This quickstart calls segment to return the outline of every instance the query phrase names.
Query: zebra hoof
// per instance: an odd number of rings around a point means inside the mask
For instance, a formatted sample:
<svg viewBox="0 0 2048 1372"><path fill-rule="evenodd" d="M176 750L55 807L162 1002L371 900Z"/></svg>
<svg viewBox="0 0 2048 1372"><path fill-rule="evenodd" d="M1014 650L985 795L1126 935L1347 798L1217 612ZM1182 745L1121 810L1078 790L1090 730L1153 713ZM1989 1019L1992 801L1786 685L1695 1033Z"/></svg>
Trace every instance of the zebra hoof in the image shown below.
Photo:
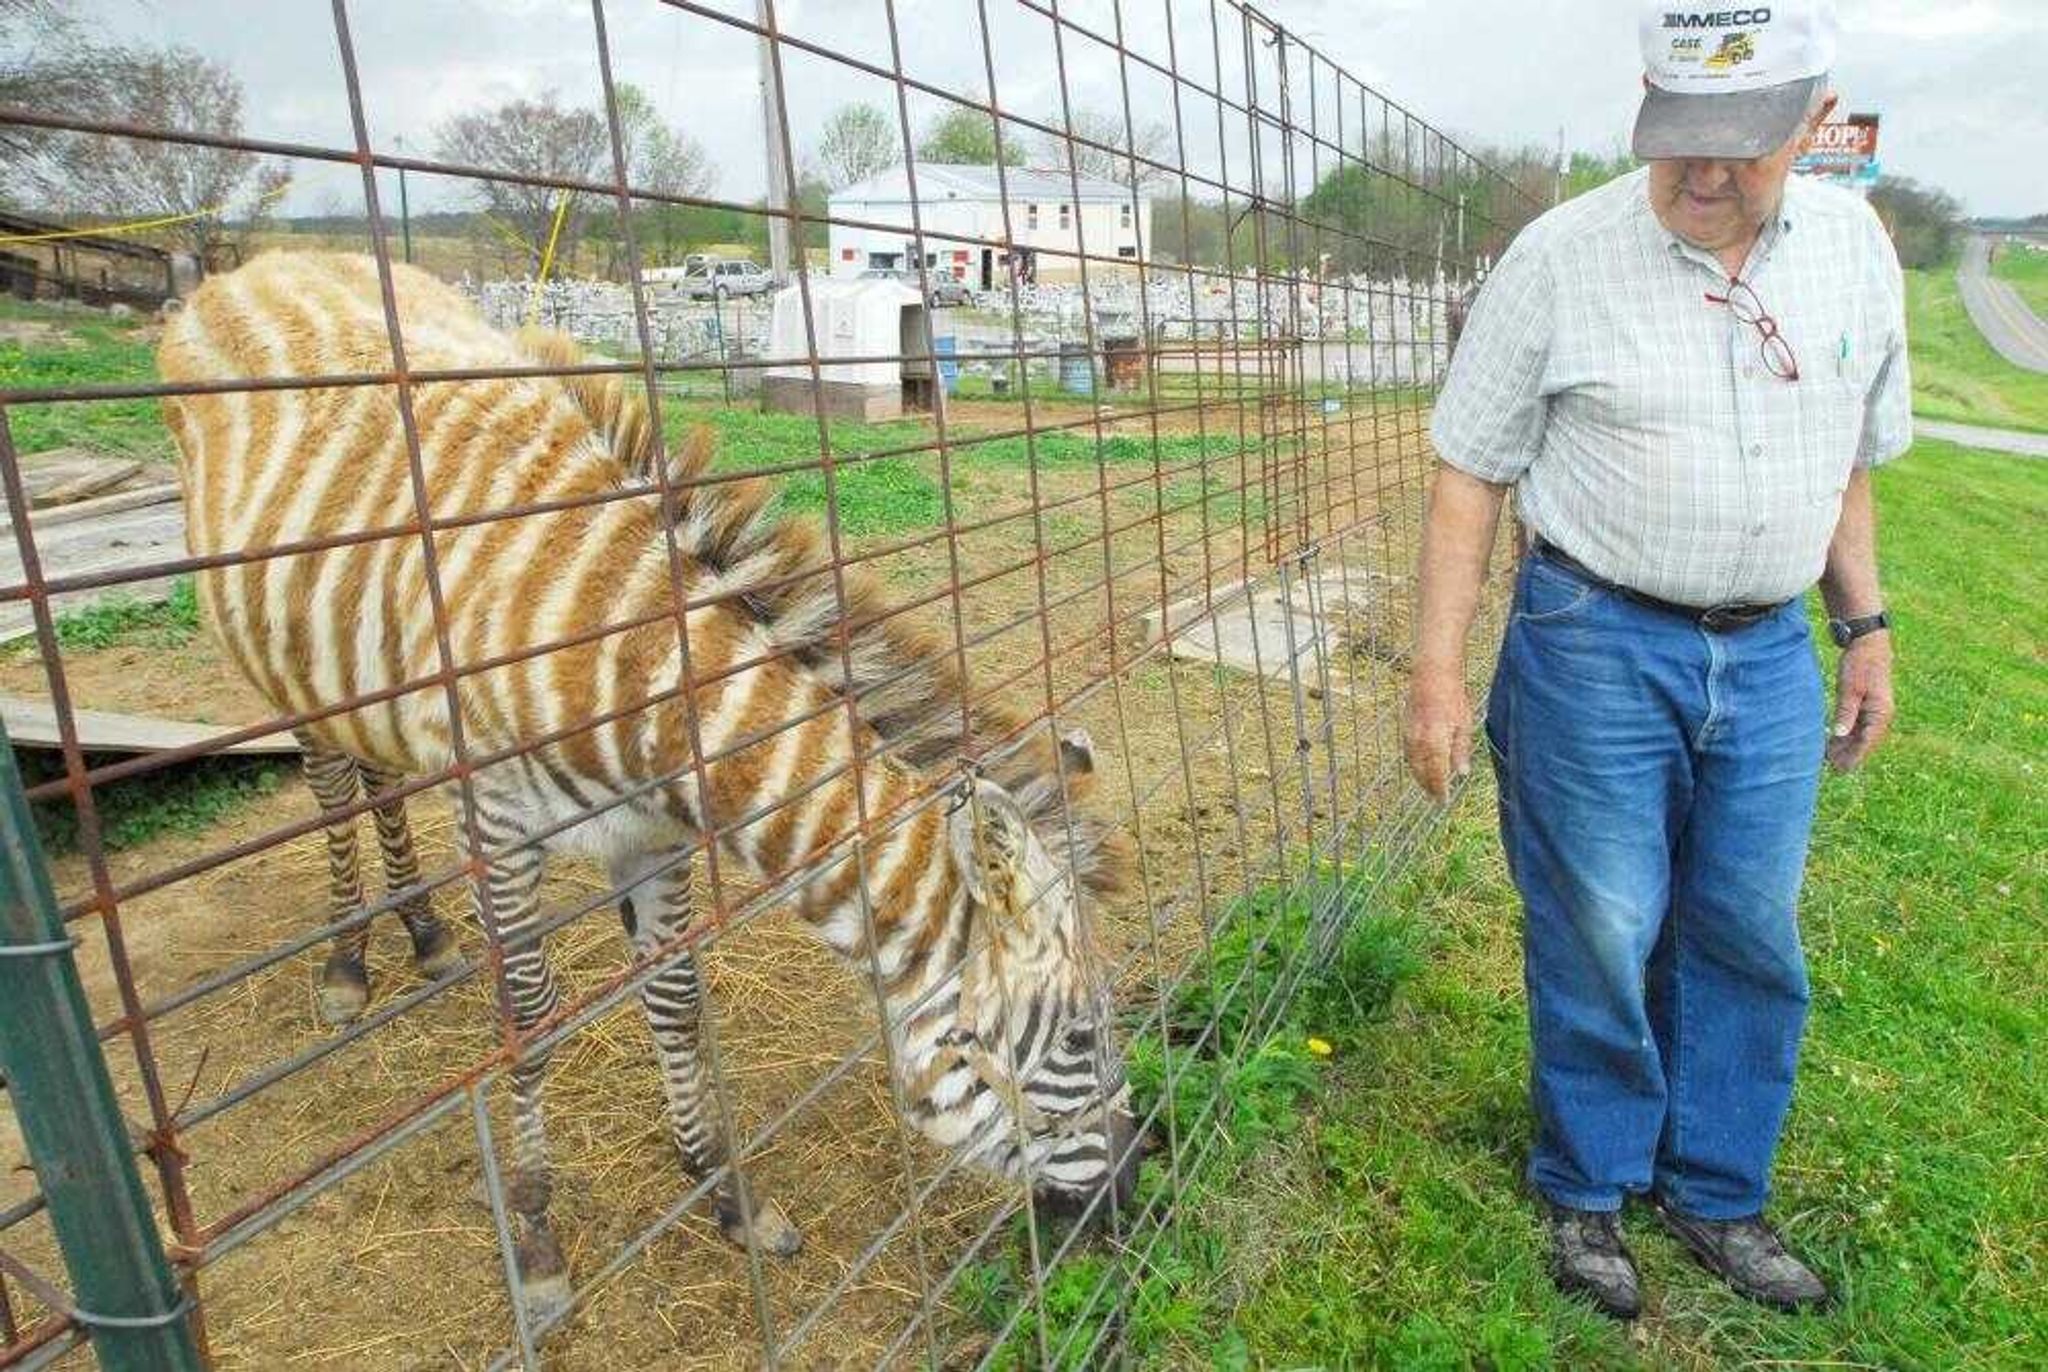
<svg viewBox="0 0 2048 1372"><path fill-rule="evenodd" d="M802 1235L772 1200L754 1204L751 1227L753 1244L764 1254L777 1258L792 1257L802 1247ZM721 1203L720 1208L720 1229L728 1241L741 1248L748 1247L748 1228L734 1206L730 1211Z"/></svg>
<svg viewBox="0 0 2048 1372"><path fill-rule="evenodd" d="M521 1277L521 1296L530 1324L551 1324L561 1318L568 1310L573 1296L568 1272L564 1271L541 1277Z"/></svg>
<svg viewBox="0 0 2048 1372"><path fill-rule="evenodd" d="M519 1275L520 1299L531 1323L552 1323L568 1311L573 1295L568 1267L552 1234L528 1233L517 1242L515 1253Z"/></svg>
<svg viewBox="0 0 2048 1372"><path fill-rule="evenodd" d="M438 980L456 970L464 962L464 952L450 927L437 918L430 916L413 935L415 964L421 976L431 981Z"/></svg>
<svg viewBox="0 0 2048 1372"><path fill-rule="evenodd" d="M341 1026L353 1023L362 1015L369 1001L370 989L367 973L361 964L337 955L331 956L323 967L316 994L319 1016L327 1025Z"/></svg>

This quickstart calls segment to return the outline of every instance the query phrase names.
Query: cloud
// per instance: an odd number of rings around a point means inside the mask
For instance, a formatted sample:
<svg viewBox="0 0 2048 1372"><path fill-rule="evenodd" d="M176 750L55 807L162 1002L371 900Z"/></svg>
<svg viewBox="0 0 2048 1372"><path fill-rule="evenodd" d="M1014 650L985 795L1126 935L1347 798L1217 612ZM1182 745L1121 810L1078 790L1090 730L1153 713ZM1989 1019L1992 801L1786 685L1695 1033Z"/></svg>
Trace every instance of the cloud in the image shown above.
<svg viewBox="0 0 2048 1372"><path fill-rule="evenodd" d="M1604 0L1372 0L1263 0L1262 11L1351 72L1454 135L1489 146L1553 145L1561 127L1570 146L1604 153L1626 144L1640 71L1630 8ZM2048 35L2038 0L1842 0L1843 40L1836 80L1851 108L1880 111L1885 169L1945 187L1978 214L2048 211L2048 118L2037 87L2048 66ZM356 0L349 6L374 138L426 150L435 125L455 112L555 89L567 103L596 105L600 86L589 8L579 0ZM330 17L324 5L221 0L202 5L146 0L82 0L90 24L105 35L154 44L180 43L227 63L246 83L251 134L346 147L352 140ZM606 14L618 78L641 85L665 116L703 142L722 172L721 194L744 201L764 186L762 117L755 83L756 43L743 31L648 0L608 0ZM967 0L899 0L895 7L906 71L947 90L978 94L988 85L975 6ZM998 91L1005 106L1036 118L1058 108L1060 94L1049 25L1011 0L989 0ZM785 32L886 68L891 59L881 0L780 0L777 13ZM801 148L838 103L862 99L895 113L894 85L786 48L792 132ZM1209 0L1123 0L1126 37L1134 49L1163 59L1168 3L1183 69L1204 84L1213 79ZM1071 32L1064 37L1074 103L1115 111L1121 102L1112 52ZM1116 16L1108 0L1064 0L1060 11L1078 24L1108 33ZM1140 118L1172 118L1161 84L1138 81L1133 96ZM1190 129L1213 143L1214 119L1204 101L1183 91ZM1226 70L1243 40L1222 10ZM942 102L913 92L911 120L921 124ZM751 18L753 0L718 0L721 12Z"/></svg>

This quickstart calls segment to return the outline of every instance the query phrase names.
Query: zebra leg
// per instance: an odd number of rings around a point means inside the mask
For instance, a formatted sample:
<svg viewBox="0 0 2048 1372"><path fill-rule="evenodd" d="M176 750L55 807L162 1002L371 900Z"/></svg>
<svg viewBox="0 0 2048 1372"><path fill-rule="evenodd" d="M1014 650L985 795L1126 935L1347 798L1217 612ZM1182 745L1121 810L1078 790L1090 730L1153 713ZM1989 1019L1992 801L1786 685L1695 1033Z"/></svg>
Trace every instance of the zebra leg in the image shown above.
<svg viewBox="0 0 2048 1372"><path fill-rule="evenodd" d="M430 895L423 891L402 901L395 909L410 936L416 967L431 981L452 972L462 961L462 950L451 929L432 911ZM388 891L396 891L419 882L419 862L403 798L374 805L373 813ZM395 789L402 776L363 762L358 767L365 787L371 799Z"/></svg>
<svg viewBox="0 0 2048 1372"><path fill-rule="evenodd" d="M485 885L503 948L503 972L516 1028L529 1030L557 1010L559 999L544 945L536 930L541 914L539 891L545 861L538 846L525 841L515 801L497 802L481 793L477 797L478 828L489 853L485 860ZM566 1307L571 1294L567 1264L547 1216L553 1186L542 1113L542 1092L549 1054L542 1052L525 1055L509 1072L514 1098L514 1149L507 1199L519 1223L515 1243L522 1298L536 1318L546 1318Z"/></svg>
<svg viewBox="0 0 2048 1372"><path fill-rule="evenodd" d="M734 1244L777 1257L791 1256L801 1247L801 1234L774 1202L754 1196L731 1164L731 1149L719 1113L701 1043L707 1007L694 951L686 948L668 955L641 991L642 1004L658 1054L672 1135L687 1169L699 1178L723 1174L712 1197L721 1232ZM673 859L672 853L612 866L612 882L621 889L620 913L636 955L643 956L687 928L691 918L691 877L687 862L643 879L636 872Z"/></svg>
<svg viewBox="0 0 2048 1372"><path fill-rule="evenodd" d="M350 1024L361 1015L368 1002L370 987L364 956L368 938L367 919L339 931L321 971L316 995L320 1017L330 1025ZM361 790L358 766L352 757L326 746L301 729L295 735L301 748L304 777L321 811L331 814L355 804ZM363 906L355 819L331 820L325 829L329 874L329 916L335 923L361 914Z"/></svg>

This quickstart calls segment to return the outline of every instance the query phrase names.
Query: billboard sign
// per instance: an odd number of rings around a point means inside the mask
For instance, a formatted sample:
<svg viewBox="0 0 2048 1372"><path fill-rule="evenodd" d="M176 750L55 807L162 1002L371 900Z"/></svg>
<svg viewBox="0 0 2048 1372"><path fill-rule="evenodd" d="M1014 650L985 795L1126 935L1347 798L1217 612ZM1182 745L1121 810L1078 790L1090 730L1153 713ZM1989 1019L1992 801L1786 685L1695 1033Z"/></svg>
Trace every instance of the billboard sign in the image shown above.
<svg viewBox="0 0 2048 1372"><path fill-rule="evenodd" d="M1816 132L1811 147L1794 162L1794 171L1803 175L1818 177L1866 193L1879 175L1877 156L1879 117L1872 113L1849 114L1844 120L1822 124Z"/></svg>

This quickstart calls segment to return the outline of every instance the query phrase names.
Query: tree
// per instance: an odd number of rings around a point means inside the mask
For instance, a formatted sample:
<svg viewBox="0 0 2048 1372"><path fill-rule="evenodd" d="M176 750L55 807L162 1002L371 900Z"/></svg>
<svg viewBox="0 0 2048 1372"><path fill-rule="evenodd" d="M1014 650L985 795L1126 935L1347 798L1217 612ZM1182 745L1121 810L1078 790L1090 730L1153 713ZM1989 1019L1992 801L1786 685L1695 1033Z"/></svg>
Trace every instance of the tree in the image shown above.
<svg viewBox="0 0 2048 1372"><path fill-rule="evenodd" d="M75 21L53 0L0 0L0 103L96 115L126 55L118 50L93 46L84 40ZM23 125L0 124L0 196L25 202L51 195L63 181L57 155L67 138L61 133Z"/></svg>
<svg viewBox="0 0 2048 1372"><path fill-rule="evenodd" d="M995 132L991 118L985 111L954 105L928 123L916 150L917 159L936 163L963 165L994 165L997 161ZM1006 140L1003 148L1005 165L1021 165L1026 161L1025 149L1015 140Z"/></svg>
<svg viewBox="0 0 2048 1372"><path fill-rule="evenodd" d="M1048 133L1042 137L1041 156L1046 165L1065 168L1070 154L1079 175L1129 185L1134 164L1127 151L1136 152L1136 182L1141 187L1156 185L1169 179L1169 174L1143 159L1172 165L1175 161L1172 130L1156 121L1137 121L1134 140L1127 140L1124 116L1086 108L1074 109L1070 126L1073 138ZM1044 122L1057 126L1062 120L1057 113L1048 115Z"/></svg>
<svg viewBox="0 0 2048 1372"><path fill-rule="evenodd" d="M896 123L871 104L857 103L840 106L826 121L814 157L819 177L834 190L866 179L902 162L902 140Z"/></svg>
<svg viewBox="0 0 2048 1372"><path fill-rule="evenodd" d="M664 123L649 97L639 87L622 82L616 89L621 140L631 187L661 195L695 197L706 195L717 181L717 168L702 145L684 131Z"/></svg>
<svg viewBox="0 0 2048 1372"><path fill-rule="evenodd" d="M229 221L259 214L280 195L290 176L276 163L264 169L253 202L240 199L245 184L263 165L256 154L238 150L140 139L74 134L64 136L50 151L59 202L73 213L121 219L173 218L163 235L194 253L202 272L214 264L222 248L237 236ZM227 67L186 49L172 48L157 53L124 55L119 60L119 80L102 81L95 113L114 121L167 129L199 129L233 138L242 132L242 84Z"/></svg>
<svg viewBox="0 0 2048 1372"><path fill-rule="evenodd" d="M628 170L628 182L634 189L661 196L706 197L716 184L717 168L699 142L681 130L663 122L651 99L638 87L622 82L616 89L621 144ZM694 207L652 200L634 206L635 227L644 266L669 262L685 239L691 222L702 217ZM617 278L624 269L624 242L614 233L608 256L607 273ZM607 151L604 164L609 170L611 157Z"/></svg>
<svg viewBox="0 0 2048 1372"><path fill-rule="evenodd" d="M1953 254L1961 228L1961 206L1949 194L1906 178L1881 177L1870 193L1870 203L1889 233L1903 268L1920 268L1940 265Z"/></svg>
<svg viewBox="0 0 2048 1372"><path fill-rule="evenodd" d="M564 108L552 90L533 100L515 100L488 110L455 116L436 129L436 149L442 159L519 176L585 180L610 179L611 149L606 122L589 110ZM471 195L479 209L496 220L520 243L526 271L538 273L565 193L569 200L555 248L556 258L568 258L583 227L582 197L551 186L499 180L475 181Z"/></svg>

